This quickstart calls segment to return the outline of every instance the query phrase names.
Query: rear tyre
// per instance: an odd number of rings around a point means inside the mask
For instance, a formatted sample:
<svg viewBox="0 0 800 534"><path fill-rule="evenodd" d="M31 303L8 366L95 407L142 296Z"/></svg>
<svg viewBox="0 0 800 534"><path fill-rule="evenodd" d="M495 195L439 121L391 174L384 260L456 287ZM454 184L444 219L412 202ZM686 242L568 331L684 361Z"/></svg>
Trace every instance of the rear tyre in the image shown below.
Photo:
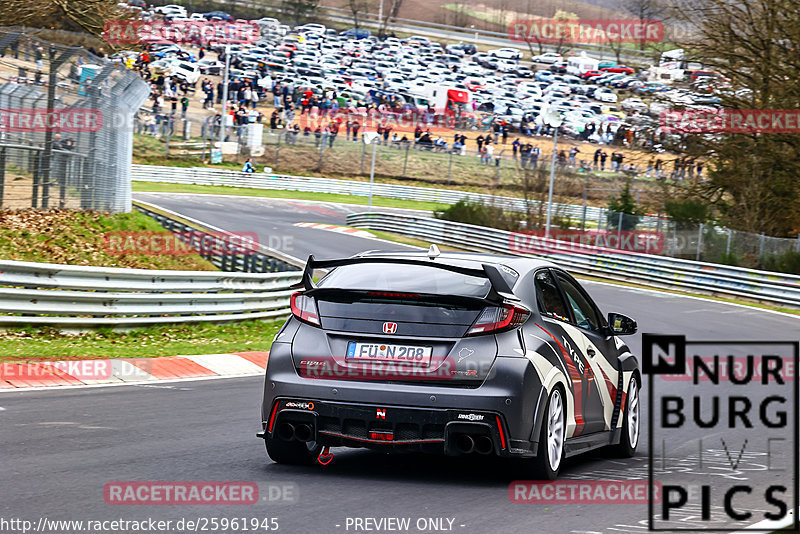
<svg viewBox="0 0 800 534"><path fill-rule="evenodd" d="M275 462L280 464L297 465L312 465L320 454L321 446L314 442L286 441L276 437L272 438L268 436L265 440L265 443L268 456Z"/></svg>
<svg viewBox="0 0 800 534"><path fill-rule="evenodd" d="M564 445L566 429L564 396L559 388L554 388L549 396L542 424L537 456L533 460L532 473L538 480L555 480L558 476L564 457Z"/></svg>
<svg viewBox="0 0 800 534"><path fill-rule="evenodd" d="M626 398L622 427L621 428L622 433L619 444L613 446L614 452L619 456L625 458L629 458L634 456L639 441L640 433L640 416L639 387L635 374L631 379Z"/></svg>

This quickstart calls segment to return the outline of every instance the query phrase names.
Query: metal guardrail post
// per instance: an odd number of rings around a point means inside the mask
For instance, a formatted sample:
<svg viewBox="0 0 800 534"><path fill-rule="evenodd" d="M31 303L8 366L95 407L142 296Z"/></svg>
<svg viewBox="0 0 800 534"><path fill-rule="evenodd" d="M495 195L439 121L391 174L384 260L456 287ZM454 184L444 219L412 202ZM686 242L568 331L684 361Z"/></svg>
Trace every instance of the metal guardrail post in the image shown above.
<svg viewBox="0 0 800 534"><path fill-rule="evenodd" d="M31 208L37 208L39 203L39 189L41 178L41 153L37 151L36 153L32 154L34 160L33 171L33 180L31 204Z"/></svg>
<svg viewBox="0 0 800 534"><path fill-rule="evenodd" d="M452 148L449 152L448 170L447 179L447 185L450 185L451 178L452 174L453 152Z"/></svg>
<svg viewBox="0 0 800 534"><path fill-rule="evenodd" d="M696 261L700 261L702 248L703 244L703 235L704 223L699 223L698 237L696 257Z"/></svg>
<svg viewBox="0 0 800 534"><path fill-rule="evenodd" d="M729 227L727 232L726 249L726 259L730 256L730 252L732 236L732 231Z"/></svg>
<svg viewBox="0 0 800 534"><path fill-rule="evenodd" d="M582 208L581 227L581 231L585 231L585 227L587 211L587 206L588 200L586 186L583 190L582 201Z"/></svg>
<svg viewBox="0 0 800 534"><path fill-rule="evenodd" d="M765 239L765 234L763 231L760 235L759 244L759 252L758 257L759 255L759 260L763 255L764 251Z"/></svg>
<svg viewBox="0 0 800 534"><path fill-rule="evenodd" d="M407 177L407 166L409 154L410 149L412 145L410 142L406 144L403 168L402 177Z"/></svg>
<svg viewBox="0 0 800 534"><path fill-rule="evenodd" d="M0 147L0 208L4 207L3 206L4 198L5 182L6 160L7 155L5 147Z"/></svg>

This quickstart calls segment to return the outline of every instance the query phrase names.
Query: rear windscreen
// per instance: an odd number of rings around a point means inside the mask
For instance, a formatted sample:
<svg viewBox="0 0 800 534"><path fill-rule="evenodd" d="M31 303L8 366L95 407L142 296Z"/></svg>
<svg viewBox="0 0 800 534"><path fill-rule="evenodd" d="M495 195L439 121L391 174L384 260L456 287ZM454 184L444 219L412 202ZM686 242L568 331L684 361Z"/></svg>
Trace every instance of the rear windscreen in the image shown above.
<svg viewBox="0 0 800 534"><path fill-rule="evenodd" d="M406 292L484 298L488 295L491 285L490 281L486 278L467 275L437 268L418 265L382 263L346 265L336 268L319 282L319 287L358 290L372 290Z"/></svg>

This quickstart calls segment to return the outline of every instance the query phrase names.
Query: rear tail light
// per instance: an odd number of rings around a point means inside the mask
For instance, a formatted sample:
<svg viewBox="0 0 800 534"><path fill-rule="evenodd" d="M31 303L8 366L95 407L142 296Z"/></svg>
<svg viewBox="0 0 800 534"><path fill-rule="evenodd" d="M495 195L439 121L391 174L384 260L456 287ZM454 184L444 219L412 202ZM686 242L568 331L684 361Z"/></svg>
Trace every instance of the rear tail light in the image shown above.
<svg viewBox="0 0 800 534"><path fill-rule="evenodd" d="M314 299L300 292L298 292L291 295L290 301L292 314L302 321L319 326L320 322L315 305Z"/></svg>
<svg viewBox="0 0 800 534"><path fill-rule="evenodd" d="M469 330L466 335L476 335L492 333L496 333L514 328L524 323L530 315L530 311L521 307L509 305L488 307L483 310L478 318Z"/></svg>

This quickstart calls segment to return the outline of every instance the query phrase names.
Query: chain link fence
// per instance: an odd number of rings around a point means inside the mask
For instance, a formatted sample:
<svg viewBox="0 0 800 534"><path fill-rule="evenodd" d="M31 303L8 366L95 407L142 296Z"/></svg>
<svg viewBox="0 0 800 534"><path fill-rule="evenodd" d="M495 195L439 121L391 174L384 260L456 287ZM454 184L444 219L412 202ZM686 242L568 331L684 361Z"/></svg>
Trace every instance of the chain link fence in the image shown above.
<svg viewBox="0 0 800 534"><path fill-rule="evenodd" d="M54 207L122 212L131 210L130 170L132 147L133 114L147 98L149 88L136 73L80 48L51 43L19 31L0 31L0 208L13 209Z"/></svg>

